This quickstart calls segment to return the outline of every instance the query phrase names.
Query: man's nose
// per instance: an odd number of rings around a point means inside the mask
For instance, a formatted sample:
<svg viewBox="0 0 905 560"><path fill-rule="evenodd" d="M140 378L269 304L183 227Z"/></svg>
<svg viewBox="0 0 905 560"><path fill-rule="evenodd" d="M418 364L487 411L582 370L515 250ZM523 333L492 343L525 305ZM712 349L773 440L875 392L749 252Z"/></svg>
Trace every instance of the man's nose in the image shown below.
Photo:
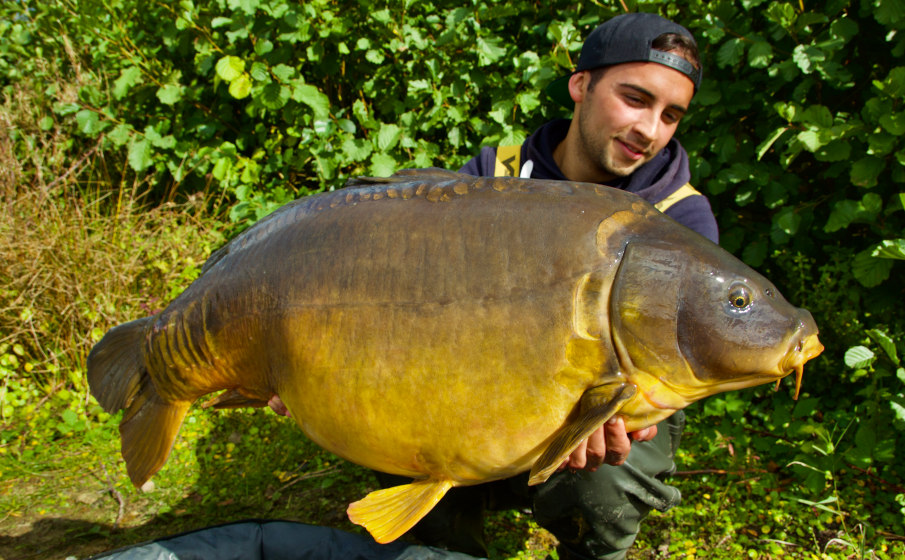
<svg viewBox="0 0 905 560"><path fill-rule="evenodd" d="M643 137L646 141L650 142L654 141L657 137L660 121L659 117L655 111L643 111L636 122L634 128L637 134Z"/></svg>

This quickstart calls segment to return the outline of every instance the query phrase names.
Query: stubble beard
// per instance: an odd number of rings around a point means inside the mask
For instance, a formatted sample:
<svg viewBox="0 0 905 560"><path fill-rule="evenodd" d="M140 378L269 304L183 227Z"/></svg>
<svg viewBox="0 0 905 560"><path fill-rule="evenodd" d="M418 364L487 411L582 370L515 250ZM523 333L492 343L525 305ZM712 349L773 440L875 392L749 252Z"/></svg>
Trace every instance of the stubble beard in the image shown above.
<svg viewBox="0 0 905 560"><path fill-rule="evenodd" d="M616 151L621 148L616 145L619 134L603 138L596 136L589 130L591 126L587 121L586 113L579 116L579 134L587 160L593 162L607 177L624 177L629 175L651 159L650 154L645 154L641 159L626 164L618 161L616 155Z"/></svg>

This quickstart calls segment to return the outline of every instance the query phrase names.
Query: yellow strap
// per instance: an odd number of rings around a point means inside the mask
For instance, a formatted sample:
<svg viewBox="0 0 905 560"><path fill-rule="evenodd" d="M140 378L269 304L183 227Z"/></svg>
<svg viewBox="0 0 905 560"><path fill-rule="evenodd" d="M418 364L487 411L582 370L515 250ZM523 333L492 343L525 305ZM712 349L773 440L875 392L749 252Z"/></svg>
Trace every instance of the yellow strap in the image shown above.
<svg viewBox="0 0 905 560"><path fill-rule="evenodd" d="M701 195L701 193L695 189L688 183L686 183L667 197L654 205L659 211L664 212L669 208L678 202L690 196Z"/></svg>
<svg viewBox="0 0 905 560"><path fill-rule="evenodd" d="M497 147L494 174L494 176L501 177L507 176L512 177L518 176L519 172L521 145L515 145L513 146L501 146Z"/></svg>

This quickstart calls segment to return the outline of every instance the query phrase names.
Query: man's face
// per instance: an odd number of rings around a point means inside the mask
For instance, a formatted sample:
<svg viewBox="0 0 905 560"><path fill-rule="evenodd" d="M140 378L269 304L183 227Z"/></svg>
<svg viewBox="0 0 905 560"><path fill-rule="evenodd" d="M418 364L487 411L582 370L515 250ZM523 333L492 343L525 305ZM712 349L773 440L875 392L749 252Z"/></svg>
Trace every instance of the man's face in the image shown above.
<svg viewBox="0 0 905 560"><path fill-rule="evenodd" d="M694 93L693 82L678 71L655 62L632 62L606 68L600 79L590 89L590 72L581 72L573 76L569 86L576 104L575 117L578 121L581 155L604 180L628 175L652 158L668 143L685 113Z"/></svg>

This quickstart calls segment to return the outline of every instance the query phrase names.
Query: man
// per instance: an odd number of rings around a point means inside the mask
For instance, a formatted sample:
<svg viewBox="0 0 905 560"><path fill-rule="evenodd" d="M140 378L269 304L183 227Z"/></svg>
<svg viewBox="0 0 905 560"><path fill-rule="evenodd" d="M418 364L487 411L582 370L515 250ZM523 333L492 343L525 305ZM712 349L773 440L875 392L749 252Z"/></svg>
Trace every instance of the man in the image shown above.
<svg viewBox="0 0 905 560"><path fill-rule="evenodd" d="M671 218L717 242L717 225L708 201L687 184L690 176L687 154L673 135L700 83L701 73L696 43L687 29L654 14L634 13L614 17L596 28L584 43L575 72L552 83L546 91L557 103L574 108L573 118L548 122L516 149L486 147L459 171L481 176L503 175L600 183L633 192L657 206ZM675 469L673 460L684 424L684 413L678 412L657 427L627 435L621 418L613 419L591 436L547 482L531 490L521 487L527 478L453 490L415 532L421 538L474 554L481 551L481 507L531 506L537 522L560 539L560 559L622 559L634 541L642 519L654 508L664 511L680 502L680 492L659 479Z"/></svg>
<svg viewBox="0 0 905 560"><path fill-rule="evenodd" d="M638 194L686 226L717 242L717 225L707 200L687 184L690 176L687 154L673 135L700 83L701 74L696 43L687 29L653 14L635 13L618 16L597 27L588 37L582 49L576 71L552 83L547 90L551 97L567 107L574 107L573 118L553 121L539 128L521 147L485 148L459 171L481 176L503 175L600 183ZM529 489L526 476L472 487L453 488L413 530L422 541L475 555L484 555L482 510L531 507L538 523L552 532L560 540L559 559L622 559L635 539L641 521L653 508L664 511L680 502L680 492L660 480L675 469L673 460L685 421L681 411L654 427L628 435L621 417L610 420L582 444L547 482ZM409 482L405 478L377 473L384 487ZM276 396L270 406L285 415L285 408Z"/></svg>

